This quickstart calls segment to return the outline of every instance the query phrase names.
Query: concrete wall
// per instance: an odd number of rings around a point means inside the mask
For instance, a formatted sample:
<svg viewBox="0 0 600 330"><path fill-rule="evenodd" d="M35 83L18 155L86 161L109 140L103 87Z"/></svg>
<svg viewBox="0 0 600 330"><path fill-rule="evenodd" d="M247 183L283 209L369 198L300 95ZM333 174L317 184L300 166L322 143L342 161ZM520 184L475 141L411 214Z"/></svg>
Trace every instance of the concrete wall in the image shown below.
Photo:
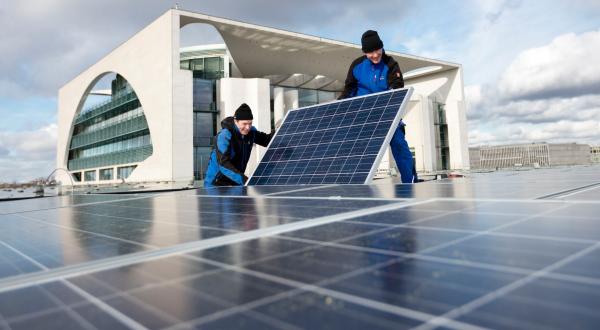
<svg viewBox="0 0 600 330"><path fill-rule="evenodd" d="M480 149L479 147L475 147L473 148L469 148L470 168L473 169L479 169L481 165L480 162Z"/></svg>
<svg viewBox="0 0 600 330"><path fill-rule="evenodd" d="M87 94L104 74L114 72L124 76L138 96L148 123L154 153L138 165L127 181L189 181L193 180L192 127L192 75L190 71L179 70L179 16L172 11L168 11L153 22L61 88L58 97L58 119L57 168L67 168L68 152L75 118L80 111ZM59 172L56 179L64 184L71 184L65 173Z"/></svg>
<svg viewBox="0 0 600 330"><path fill-rule="evenodd" d="M590 146L585 144L578 144L573 143L569 144L549 144L550 158L550 162L551 166L572 165L584 165L591 164L591 159Z"/></svg>

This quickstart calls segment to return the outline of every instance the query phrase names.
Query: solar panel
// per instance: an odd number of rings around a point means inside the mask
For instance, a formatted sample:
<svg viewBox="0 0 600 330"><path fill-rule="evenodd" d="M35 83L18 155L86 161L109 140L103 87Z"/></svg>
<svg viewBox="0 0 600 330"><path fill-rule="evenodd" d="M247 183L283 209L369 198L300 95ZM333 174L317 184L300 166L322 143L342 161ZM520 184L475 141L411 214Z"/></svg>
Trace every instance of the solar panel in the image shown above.
<svg viewBox="0 0 600 330"><path fill-rule="evenodd" d="M348 184L364 184L370 182L381 158L399 122L406 110L406 105L412 92L412 87L382 92L289 111L256 169L248 181L248 185Z"/></svg>
<svg viewBox="0 0 600 330"><path fill-rule="evenodd" d="M152 195L55 197L46 199L0 203L0 329L88 329L157 328L248 329L348 328L371 329L438 328L595 329L600 322L596 306L600 295L600 229L597 216L600 205L588 182L600 182L598 166L473 176L460 180L418 184L426 188L410 199L394 184L255 187L201 189ZM452 196L446 188L461 190L467 181L472 189ZM560 173L560 181L552 191L546 182L554 181ZM487 189L491 186L500 188L496 197ZM512 187L513 196L506 195L507 187Z"/></svg>

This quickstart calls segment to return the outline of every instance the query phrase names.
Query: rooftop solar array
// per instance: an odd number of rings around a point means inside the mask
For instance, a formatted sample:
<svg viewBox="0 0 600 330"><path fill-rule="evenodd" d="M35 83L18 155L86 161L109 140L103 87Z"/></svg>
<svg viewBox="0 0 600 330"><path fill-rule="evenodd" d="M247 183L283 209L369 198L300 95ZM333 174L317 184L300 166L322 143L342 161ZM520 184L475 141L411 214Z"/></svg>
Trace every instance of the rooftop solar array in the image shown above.
<svg viewBox="0 0 600 330"><path fill-rule="evenodd" d="M407 185L388 183L365 185L269 186L220 188L137 195L89 195L56 197L0 203L0 329L184 329L191 328L214 329L375 329L434 328L595 329L600 323L600 226L600 167L587 167L473 175L468 178Z"/></svg>
<svg viewBox="0 0 600 330"><path fill-rule="evenodd" d="M391 139L395 129L406 110L406 105L412 92L412 88L387 91L289 111L255 171L248 181L248 185L286 185L309 184L362 184L370 182L387 145Z"/></svg>

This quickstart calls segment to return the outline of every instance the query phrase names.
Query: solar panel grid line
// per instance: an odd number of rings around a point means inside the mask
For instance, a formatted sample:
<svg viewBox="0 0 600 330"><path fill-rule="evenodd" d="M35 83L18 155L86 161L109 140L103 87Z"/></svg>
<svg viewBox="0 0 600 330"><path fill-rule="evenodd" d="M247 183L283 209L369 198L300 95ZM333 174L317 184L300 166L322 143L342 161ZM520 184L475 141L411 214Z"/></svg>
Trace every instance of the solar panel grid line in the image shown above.
<svg viewBox="0 0 600 330"><path fill-rule="evenodd" d="M333 116L325 116L318 110L335 108L332 104L289 110L280 129L273 138L266 152L254 173L250 177L247 185L262 184L273 185L296 184L364 183L380 149L379 145L384 141L384 133L389 133L387 127L397 115L398 107L402 111L406 101L406 92L411 89L393 91L402 96L394 98L390 91L344 100L335 101L338 105ZM395 116L382 121L389 102L394 102L396 107L390 113ZM338 125L332 125L334 116L339 116ZM322 121L327 118L333 119L325 126ZM371 106L366 110L360 109L367 103ZM292 142L292 135L298 135L297 141ZM377 139L373 140L374 135L380 135ZM334 134L324 134L329 130ZM301 131L302 124L307 126ZM362 174L358 179L357 174Z"/></svg>
<svg viewBox="0 0 600 330"><path fill-rule="evenodd" d="M144 307L162 315L161 316L175 325L164 328L165 329L174 329L187 328L193 321L183 321L172 316L134 296L135 293L143 292L148 289L157 288L167 285L179 285L183 288L182 282L227 271L228 270L218 268L201 273L162 281L157 283L145 285L125 292L120 291L106 283L99 280L95 280L100 285L105 286L109 286L116 291L114 294L100 297L105 300L109 300L118 297L122 297L128 300L134 300L140 302ZM243 310L246 317L257 318L267 323L270 323L284 329L297 329L284 322L260 313L247 310ZM232 308L231 303L219 298L204 292L200 292L192 289L188 289L190 294L210 301L217 304L221 305L223 309ZM222 311L220 311L213 314L218 314ZM188 258L196 261L196 259ZM184 255L183 257L188 257Z"/></svg>
<svg viewBox="0 0 600 330"><path fill-rule="evenodd" d="M598 242L597 240L584 239L574 238L565 238L550 236L545 236L522 234L495 232L490 232L485 235L509 238L524 238L532 240L539 240L559 242L579 243L584 244L592 244ZM398 228L412 228L417 229L428 230L432 229L441 231L461 233L471 233L469 234L480 232L476 230L455 229L449 228L434 227L430 227L407 225L398 225ZM359 223L358 221L353 223Z"/></svg>
<svg viewBox="0 0 600 330"><path fill-rule="evenodd" d="M0 279L0 293L37 284L47 283L59 279L65 279L102 270L112 269L151 260L159 259L170 256L205 250L211 248L227 245L263 237L276 235L287 232L352 218L420 204L425 202L416 202L412 203L395 203L331 215L275 226L269 227L213 238L183 243L172 246L127 254L63 267L46 271L42 273L30 273L3 279Z"/></svg>
<svg viewBox="0 0 600 330"><path fill-rule="evenodd" d="M415 253L411 253L392 250L386 250L346 244L343 242L379 232L380 231L371 231L366 233L325 242L303 238L286 236L280 236L281 239L289 240L311 244L321 247L328 246L343 249L352 250L357 252L381 254L405 258L453 265L470 268L498 271L518 275L529 275L537 269L501 265L469 260L451 258L425 254L422 253L432 252L440 248L433 246L431 251L422 251ZM547 273L546 277L561 281L578 284L600 285L600 280L585 276L554 273ZM591 245L599 242L587 242ZM485 235L493 235L493 232ZM280 257L278 254L272 257ZM433 228L427 228L429 231ZM433 230L439 230L438 227ZM470 234L475 234L475 231Z"/></svg>
<svg viewBox="0 0 600 330"><path fill-rule="evenodd" d="M228 196L225 198L240 199L276 199L303 200L338 200L342 201L346 200L361 201L387 201L391 202L406 201L411 201L415 199L411 198L405 198L397 197L399 198L370 197L366 198L358 197L328 196L329 197L321 196L296 196L274 195L245 196L244 196L243 195L239 196ZM193 196L187 196L193 198L223 198L226 196L220 195L197 195Z"/></svg>
<svg viewBox="0 0 600 330"><path fill-rule="evenodd" d="M218 312L180 323L165 329L166 330L188 329L192 327L197 328L205 324L233 315L240 313L246 314L250 313L252 309L267 304L283 299L292 295L294 291L285 291L280 293L239 305L224 309ZM278 321L280 322L275 324L278 328L285 329L302 329L282 321ZM262 315L266 317L266 315L254 312L255 316ZM273 318L269 317L269 319L276 320Z"/></svg>
<svg viewBox="0 0 600 330"><path fill-rule="evenodd" d="M570 204L574 205L581 204L583 205L588 204L600 204L600 201L584 200L564 200L546 199L542 200L538 199L525 199L503 198L474 198L454 197L450 198L446 197L435 197L435 200L442 201L448 201L471 202L507 202L523 204L559 204L566 205Z"/></svg>
<svg viewBox="0 0 600 330"><path fill-rule="evenodd" d="M132 329L147 329L141 325L141 324L101 301L92 295L71 283L63 279L59 279L60 282L65 285L91 303ZM19 250L4 242L0 241L5 246L11 249L36 266L45 271L49 271L50 269L29 256L23 253ZM95 329L94 327L85 322L90 326L84 328ZM32 286L38 283L31 283ZM68 311L71 310L67 308Z"/></svg>
<svg viewBox="0 0 600 330"><path fill-rule="evenodd" d="M94 330L98 328L96 328L76 312L72 310L71 306L68 306L48 292L44 288L40 288L46 296L58 305L58 310L63 311L72 319L76 320L79 326L84 329Z"/></svg>
<svg viewBox="0 0 600 330"><path fill-rule="evenodd" d="M555 209L551 209L547 211L523 217L495 227L485 230L474 233L470 235L447 242L443 243L436 247L436 249L429 248L420 252L422 253L427 250L427 252L432 252L448 246L450 246L460 242L484 235L502 229L534 219L549 213L554 212L559 209L565 208L568 206L564 205L559 207Z"/></svg>
<svg viewBox="0 0 600 330"><path fill-rule="evenodd" d="M198 257L193 257L200 261L240 273L245 274L277 283L296 288L289 293L297 294L304 291L311 292L321 295L327 296L369 308L405 317L424 322L434 319L435 315L370 299L339 291L325 288L325 285L364 273L379 269L397 262L403 258L396 258L373 265L320 281L314 284L310 284L265 273L234 265L226 264L211 260ZM474 325L450 319L447 319L448 324L463 329L483 329Z"/></svg>
<svg viewBox="0 0 600 330"><path fill-rule="evenodd" d="M446 325L448 319L454 319L477 309L533 281L550 273L555 270L588 254L600 248L600 242L587 247L558 261L523 278L517 280L511 283L485 295L468 303L458 307L442 315L438 318L433 319L418 327L413 328L416 330L429 330L437 327Z"/></svg>
<svg viewBox="0 0 600 330"><path fill-rule="evenodd" d="M53 210L56 209L67 208L80 206L95 205L105 204L110 203L119 202L114 200L109 200L111 201L103 201L83 203L71 205L65 205L49 208L40 209L23 211L16 212L2 213L0 211L0 215L7 215L19 213L23 213L39 211ZM154 194L152 195L143 196L137 197L128 198L125 200L131 200L146 199L160 196L160 194ZM106 196L109 194L105 194L102 196ZM83 196L87 196L87 193L86 195ZM55 197L50 197L53 198Z"/></svg>
<svg viewBox="0 0 600 330"><path fill-rule="evenodd" d="M559 198L565 194L578 193L580 190L588 188L594 188L599 186L600 182L595 182L595 183L574 187L560 191L549 194L544 195L536 198L534 199L542 199Z"/></svg>
<svg viewBox="0 0 600 330"><path fill-rule="evenodd" d="M497 230L505 228L524 221L527 221L538 216L539 215L532 215L522 218L486 230L476 231L470 231L469 235L449 241L448 242L433 246L420 251L420 254L433 252L446 247L483 235L487 235ZM315 241L324 246L341 243L357 238L387 231L392 229L408 227L404 224L394 225L388 227L362 233L358 234L338 240L334 240L329 242L325 242ZM451 214L451 212L445 213L447 214L433 216L412 222L413 224L416 223L428 221L432 219ZM438 230L438 228L430 228L426 227L426 230ZM285 237L292 239L288 236ZM553 210L547 212L553 212Z"/></svg>
<svg viewBox="0 0 600 330"><path fill-rule="evenodd" d="M490 270L520 275L528 275L535 270L511 266L499 265L481 262L458 259L422 254L421 252L413 253L389 250L344 244L344 241L349 239L342 239L325 243L305 238L291 237L285 237L284 239L310 244L314 244L320 247L325 246L355 251L357 252L381 254L408 259L412 259L424 261L429 261L437 263L459 266L469 268ZM600 282L583 276L574 276L568 275L560 278L567 282L592 284L599 284Z"/></svg>
<svg viewBox="0 0 600 330"><path fill-rule="evenodd" d="M225 232L239 232L239 231L226 228L202 225L203 226L182 223L178 223L165 221L155 220L148 220L128 217L107 215L100 214L96 214L88 212L74 211L74 212L82 214L86 214L101 217L107 217L116 219L120 219L130 221L162 224L171 225L175 225L179 227L189 228L196 229L201 229L217 230ZM246 215L244 214L237 214L240 215ZM158 245L157 248L161 248ZM217 213L216 211L212 213Z"/></svg>
<svg viewBox="0 0 600 330"><path fill-rule="evenodd" d="M317 186L309 187L294 189L290 191L282 191L278 192L270 193L265 194L264 196L273 196L280 195L285 193L298 192L304 192L306 191L319 189L326 188L333 186L334 185L326 185L322 186Z"/></svg>
<svg viewBox="0 0 600 330"><path fill-rule="evenodd" d="M152 208L148 208L126 205L119 205L118 207L131 209L146 210L171 211L171 209ZM211 211L205 210L200 213L205 214L212 214L219 215L223 213L219 211ZM223 196L205 195L197 195L198 197L207 198L224 198ZM177 212L193 214L197 214L197 211L193 210L188 210L182 209ZM247 215L246 213L228 212L227 215L238 216L243 216ZM278 216L278 218L283 219L300 219L296 217L285 216ZM175 224L174 222L170 222L160 221L150 220L156 223ZM212 227L204 225L196 228L217 229ZM243 198L240 196L230 196L226 198ZM125 217L119 217L117 218L129 219ZM131 218L132 221L137 219ZM90 214L96 215L98 214L91 213ZM252 198L250 197L245 197L246 198ZM149 219L145 221L150 221Z"/></svg>
<svg viewBox="0 0 600 330"><path fill-rule="evenodd" d="M76 232L88 234L94 236L100 237L131 244L139 245L146 248L158 248L152 245L146 244L131 240L121 238L103 234L81 229L71 227L57 224L38 219L21 215L20 213L15 216L23 217L22 218L37 222L51 226L67 230L75 231Z"/></svg>
<svg viewBox="0 0 600 330"><path fill-rule="evenodd" d="M588 191L599 190L600 192L600 183L595 183L597 184L590 185L587 187L581 187L581 188L577 190L554 198L565 198L573 196L578 194L588 192Z"/></svg>
<svg viewBox="0 0 600 330"><path fill-rule="evenodd" d="M281 129L275 131L275 133L268 144L265 152L261 157L259 161L259 166L260 164L267 154L267 152L273 144L279 134L281 134ZM285 115L281 123L285 122L290 115L291 111L288 111ZM258 166L253 173L252 173L248 179L248 183L250 181L254 175L254 173L258 170ZM247 182L245 185L248 186Z"/></svg>

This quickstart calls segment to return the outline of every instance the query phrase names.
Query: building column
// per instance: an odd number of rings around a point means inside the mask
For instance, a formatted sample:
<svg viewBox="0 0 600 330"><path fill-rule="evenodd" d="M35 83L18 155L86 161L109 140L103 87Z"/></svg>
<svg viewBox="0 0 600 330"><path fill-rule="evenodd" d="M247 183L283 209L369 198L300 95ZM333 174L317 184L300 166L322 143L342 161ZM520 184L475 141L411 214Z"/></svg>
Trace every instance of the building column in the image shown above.
<svg viewBox="0 0 600 330"><path fill-rule="evenodd" d="M292 109L296 109L299 108L299 94L297 89L290 89L284 91L284 93L285 113Z"/></svg>
<svg viewBox="0 0 600 330"><path fill-rule="evenodd" d="M466 107L464 101L464 97L462 77L462 69L458 68L449 77L452 83L446 103L446 113L448 125L448 135L450 151L450 169L461 169L468 170L470 167L468 147L468 134L466 114Z"/></svg>
<svg viewBox="0 0 600 330"><path fill-rule="evenodd" d="M419 95L419 101L421 105L422 127L421 129L422 133L422 147L421 162L417 162L417 171L434 172L437 168L437 156L436 139L435 137L437 133L435 130L440 128L436 126L434 118L438 115L437 111L431 98Z"/></svg>
<svg viewBox="0 0 600 330"><path fill-rule="evenodd" d="M285 108L285 89L281 87L274 87L273 89L274 115L274 119L275 123L284 118L287 112Z"/></svg>

